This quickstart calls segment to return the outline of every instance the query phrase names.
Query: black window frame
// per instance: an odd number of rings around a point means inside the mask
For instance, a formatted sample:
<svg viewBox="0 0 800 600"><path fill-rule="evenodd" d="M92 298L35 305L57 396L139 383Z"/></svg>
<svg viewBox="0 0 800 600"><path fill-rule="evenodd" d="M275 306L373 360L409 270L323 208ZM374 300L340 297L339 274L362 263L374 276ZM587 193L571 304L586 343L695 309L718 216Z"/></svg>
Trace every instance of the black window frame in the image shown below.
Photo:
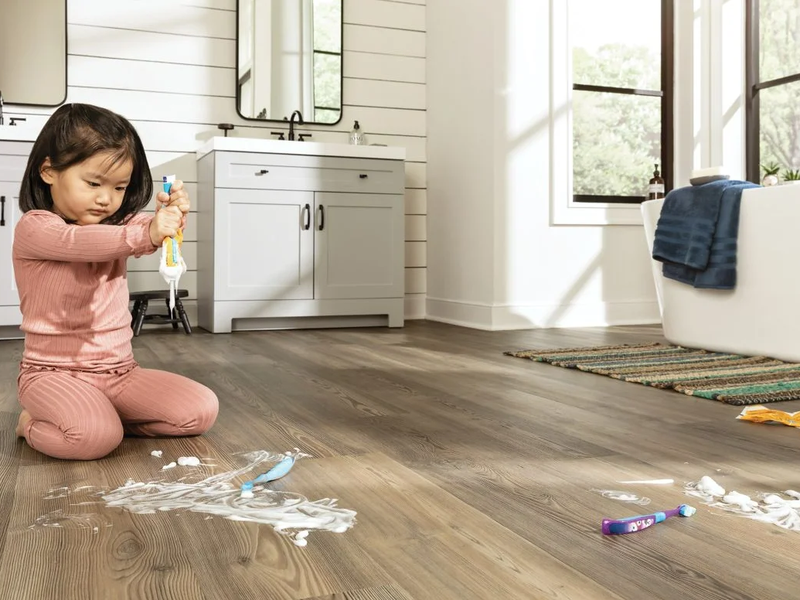
<svg viewBox="0 0 800 600"><path fill-rule="evenodd" d="M660 171L665 183L665 194L673 188L674 140L674 93L675 31L674 0L661 0L661 90L649 90L580 84L573 83L572 89L576 91L609 93L645 96L654 96L662 98L661 109L661 154ZM640 204L647 199L646 195L638 196L613 196L582 194L573 194L573 202L584 204Z"/></svg>
<svg viewBox="0 0 800 600"><path fill-rule="evenodd" d="M760 106L759 91L773 87L794 83L800 81L800 72L768 81L760 82L760 0L746 0L745 52L746 62L746 84L745 113L746 117L745 136L746 171L747 180L754 183L761 183L760 131Z"/></svg>
<svg viewBox="0 0 800 600"><path fill-rule="evenodd" d="M314 88L314 110L323 110L338 113L339 117L336 122L338 123L341 119L342 107L342 103L341 98L342 94L341 81L340 83L340 105L337 107L331 107L318 105L316 99L316 84ZM342 69L342 52L326 51L313 49L312 54L312 59L315 65L317 55L337 56L339 58L340 70ZM314 117L316 120L316 113Z"/></svg>

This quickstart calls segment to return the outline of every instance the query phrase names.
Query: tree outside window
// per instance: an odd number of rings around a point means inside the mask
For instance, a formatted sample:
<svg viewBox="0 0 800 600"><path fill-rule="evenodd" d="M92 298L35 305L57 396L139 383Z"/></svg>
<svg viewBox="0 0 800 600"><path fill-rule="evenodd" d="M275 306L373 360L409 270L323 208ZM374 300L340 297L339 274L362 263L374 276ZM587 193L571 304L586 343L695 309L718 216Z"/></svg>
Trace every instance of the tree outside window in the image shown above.
<svg viewBox="0 0 800 600"><path fill-rule="evenodd" d="M797 0L747 0L748 109L747 114L747 172L749 181L759 182L767 170L780 169L779 178L785 179L800 171L800 5Z"/></svg>
<svg viewBox="0 0 800 600"><path fill-rule="evenodd" d="M573 70L572 119L573 143L573 199L577 202L630 203L643 201L656 164L667 184L667 191L671 188L672 102L673 0L568 0Z"/></svg>

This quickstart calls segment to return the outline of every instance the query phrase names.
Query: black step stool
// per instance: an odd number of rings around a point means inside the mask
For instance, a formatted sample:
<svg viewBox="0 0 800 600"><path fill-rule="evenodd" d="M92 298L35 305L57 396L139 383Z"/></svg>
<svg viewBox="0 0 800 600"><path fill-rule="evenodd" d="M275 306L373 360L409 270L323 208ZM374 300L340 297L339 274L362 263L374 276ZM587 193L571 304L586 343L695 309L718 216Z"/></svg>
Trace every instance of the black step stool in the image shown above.
<svg viewBox="0 0 800 600"><path fill-rule="evenodd" d="M178 329L178 325L182 324L186 334L192 334L191 326L180 298L188 298L188 290L179 288L176 293L174 314L169 310L169 290L155 290L130 293L130 300L134 302L132 310L132 327L134 336L139 336L144 320L156 324L172 324L173 329ZM148 304L150 300L165 300L167 311L165 315L157 314L147 315Z"/></svg>

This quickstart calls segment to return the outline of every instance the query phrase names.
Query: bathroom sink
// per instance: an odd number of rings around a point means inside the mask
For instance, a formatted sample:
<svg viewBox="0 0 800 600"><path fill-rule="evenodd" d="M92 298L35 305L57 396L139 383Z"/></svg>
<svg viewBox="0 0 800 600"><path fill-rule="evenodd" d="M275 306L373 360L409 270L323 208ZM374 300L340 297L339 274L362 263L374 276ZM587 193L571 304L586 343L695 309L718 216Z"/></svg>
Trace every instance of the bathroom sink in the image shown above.
<svg viewBox="0 0 800 600"><path fill-rule="evenodd" d="M198 159L212 151L224 151L277 154L290 154L316 156L345 157L405 160L405 148L401 147L358 145L335 143L304 141L290 141L260 138L228 137L212 137L198 149L197 154Z"/></svg>
<svg viewBox="0 0 800 600"><path fill-rule="evenodd" d="M41 130L41 127L32 125L22 122L13 126L6 124L0 126L0 141L11 141L34 142L38 136Z"/></svg>

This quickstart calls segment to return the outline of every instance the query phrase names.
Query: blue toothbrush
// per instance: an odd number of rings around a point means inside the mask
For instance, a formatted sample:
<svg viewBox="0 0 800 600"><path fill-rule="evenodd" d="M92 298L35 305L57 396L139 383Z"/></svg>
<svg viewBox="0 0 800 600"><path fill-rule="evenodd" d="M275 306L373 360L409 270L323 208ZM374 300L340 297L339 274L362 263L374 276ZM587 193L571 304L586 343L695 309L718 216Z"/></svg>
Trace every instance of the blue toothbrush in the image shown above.
<svg viewBox="0 0 800 600"><path fill-rule="evenodd" d="M295 462L295 457L287 456L271 469L253 480L242 484L241 489L243 491L251 491L255 484L271 482L285 476L292 468Z"/></svg>

